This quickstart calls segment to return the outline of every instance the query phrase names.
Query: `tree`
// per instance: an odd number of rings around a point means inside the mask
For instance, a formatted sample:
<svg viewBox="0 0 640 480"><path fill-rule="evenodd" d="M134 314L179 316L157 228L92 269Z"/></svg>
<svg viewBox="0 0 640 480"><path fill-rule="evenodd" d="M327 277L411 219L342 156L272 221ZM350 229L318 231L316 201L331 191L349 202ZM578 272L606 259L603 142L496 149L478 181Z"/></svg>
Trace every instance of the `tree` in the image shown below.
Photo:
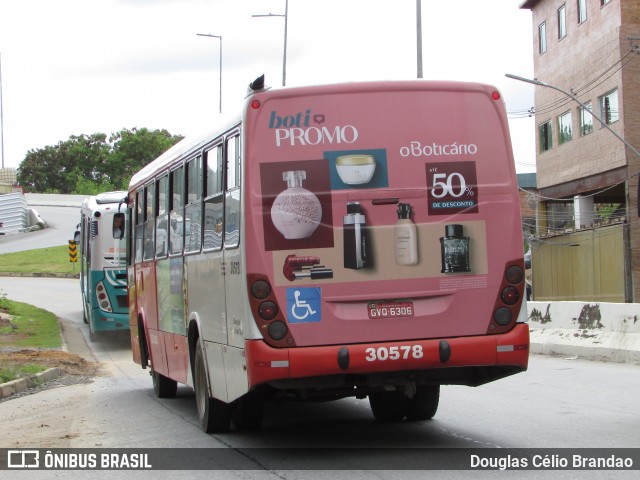
<svg viewBox="0 0 640 480"><path fill-rule="evenodd" d="M145 128L139 129L135 128L131 130L125 129L111 136L109 140L113 144L113 149L105 167L105 173L119 189L126 190L130 179L136 172L159 156L184 137L178 135L174 136L164 129L151 131Z"/></svg>
<svg viewBox="0 0 640 480"><path fill-rule="evenodd" d="M60 174L59 167L62 163L60 152L60 145L56 146L48 146L38 150L30 150L20 165L17 170L17 177L18 183L24 187L27 191L60 193L63 186L63 178Z"/></svg>
<svg viewBox="0 0 640 480"><path fill-rule="evenodd" d="M29 151L18 169L18 181L26 191L48 193L66 193L93 194L110 190L126 190L130 179L133 174L184 137L177 135L172 135L165 130L151 131L145 128L124 129L110 136L108 142L106 134L100 133L89 135L72 136L66 141L39 149Z"/></svg>

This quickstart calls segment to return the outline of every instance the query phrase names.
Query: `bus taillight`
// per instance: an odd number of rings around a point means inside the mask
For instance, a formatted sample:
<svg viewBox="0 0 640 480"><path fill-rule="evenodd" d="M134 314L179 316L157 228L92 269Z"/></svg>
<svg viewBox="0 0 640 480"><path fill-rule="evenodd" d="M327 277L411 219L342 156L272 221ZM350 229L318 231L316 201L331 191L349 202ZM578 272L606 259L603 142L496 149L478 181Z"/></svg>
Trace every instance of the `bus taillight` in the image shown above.
<svg viewBox="0 0 640 480"><path fill-rule="evenodd" d="M285 323L281 321L277 321L271 323L268 328L268 333L270 337L274 340L281 340L285 338L288 332L288 329Z"/></svg>
<svg viewBox="0 0 640 480"><path fill-rule="evenodd" d="M258 299L266 299L271 293L271 288L268 282L263 280L256 280L251 286L251 291L253 296Z"/></svg>
<svg viewBox="0 0 640 480"><path fill-rule="evenodd" d="M519 292L514 286L510 286L503 289L501 294L501 298L503 302L507 305L514 305L519 299Z"/></svg>
<svg viewBox="0 0 640 480"><path fill-rule="evenodd" d="M254 319L263 336L264 341L270 345L276 347L290 347L295 346L295 342L272 289L267 277L263 275L250 274L247 276L250 293L249 298L250 304Z"/></svg>
<svg viewBox="0 0 640 480"><path fill-rule="evenodd" d="M269 321L274 319L278 313L278 309L277 305L273 302L269 301L266 301L261 303L258 310L260 317L264 320Z"/></svg>
<svg viewBox="0 0 640 480"><path fill-rule="evenodd" d="M524 263L522 260L522 264L511 264L506 268L497 298L494 306L492 318L488 329L488 333L498 334L506 332L512 328L514 319L518 317L524 292Z"/></svg>
<svg viewBox="0 0 640 480"><path fill-rule="evenodd" d="M112 312L112 307L104 285L102 281L101 281L96 284L96 296L98 300L98 303L101 309L108 312Z"/></svg>

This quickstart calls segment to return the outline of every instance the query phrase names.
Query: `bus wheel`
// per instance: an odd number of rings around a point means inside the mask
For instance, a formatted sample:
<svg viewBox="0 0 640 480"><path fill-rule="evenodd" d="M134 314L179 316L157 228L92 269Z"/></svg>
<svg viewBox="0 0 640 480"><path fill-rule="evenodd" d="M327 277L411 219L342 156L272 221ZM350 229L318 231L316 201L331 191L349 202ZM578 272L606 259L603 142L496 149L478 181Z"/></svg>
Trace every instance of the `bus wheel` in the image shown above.
<svg viewBox="0 0 640 480"><path fill-rule="evenodd" d="M373 415L378 421L389 422L398 422L403 420L407 413L408 400L402 391L397 390L374 393L369 395L369 400Z"/></svg>
<svg viewBox="0 0 640 480"><path fill-rule="evenodd" d="M421 385L417 387L416 394L408 402L407 418L410 420L427 420L433 418L438 408L440 392L440 385Z"/></svg>
<svg viewBox="0 0 640 480"><path fill-rule="evenodd" d="M176 396L177 390L177 382L159 373L154 371L152 374L154 392L157 398L171 398Z"/></svg>
<svg viewBox="0 0 640 480"><path fill-rule="evenodd" d="M263 416L265 400L263 392L257 392L253 391L246 394L236 401L235 411L233 412L232 421L235 427L239 430L256 430L261 427Z"/></svg>
<svg viewBox="0 0 640 480"><path fill-rule="evenodd" d="M195 360L194 385L198 415L202 430L206 432L223 432L228 430L230 426L232 410L231 405L214 398L209 397L208 384L205 361L203 351L202 339L198 339L198 343L196 347Z"/></svg>
<svg viewBox="0 0 640 480"><path fill-rule="evenodd" d="M138 342L140 353L140 363L142 369L146 369L149 365L149 352L147 346L146 338L146 334L143 325L141 321L139 321L138 328Z"/></svg>

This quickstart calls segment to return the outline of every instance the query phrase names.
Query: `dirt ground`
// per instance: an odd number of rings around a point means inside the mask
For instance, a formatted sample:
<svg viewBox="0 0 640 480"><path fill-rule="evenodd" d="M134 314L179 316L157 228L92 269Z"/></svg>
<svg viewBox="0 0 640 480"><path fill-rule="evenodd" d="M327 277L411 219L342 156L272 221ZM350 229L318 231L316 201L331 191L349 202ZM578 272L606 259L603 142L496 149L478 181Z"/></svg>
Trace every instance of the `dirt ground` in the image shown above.
<svg viewBox="0 0 640 480"><path fill-rule="evenodd" d="M91 411L86 408L92 389L85 386L95 383L97 379L110 376L107 367L93 360L80 332L70 328L61 320L61 325L66 344L70 350L79 352L88 358L64 350L15 348L8 345L7 340L15 339L15 334L0 335L0 364L5 365L37 364L47 368L57 367L60 371L60 376L4 398L0 398L0 416L4 419L0 424L1 447L18 448L27 446L31 448L69 448L73 446L101 446L102 430L90 423Z"/></svg>
<svg viewBox="0 0 640 480"><path fill-rule="evenodd" d="M0 351L0 363L7 365L18 365L35 364L44 366L48 368L56 367L60 369L63 374L71 375L92 376L101 375L101 368L98 363L90 362L80 357L79 355L59 350L37 350L23 349L15 351Z"/></svg>
<svg viewBox="0 0 640 480"><path fill-rule="evenodd" d="M52 349L41 349L17 348L10 346L17 337L17 333L12 332L0 334L0 364L7 366L38 365L48 368L58 367L61 372L60 378L55 381L33 387L38 390L50 388L63 384L86 383L92 377L103 374L103 370L99 363L89 361L76 354L65 351ZM6 326L11 324L11 316L0 309L0 326ZM19 396L19 394L13 394L10 399Z"/></svg>

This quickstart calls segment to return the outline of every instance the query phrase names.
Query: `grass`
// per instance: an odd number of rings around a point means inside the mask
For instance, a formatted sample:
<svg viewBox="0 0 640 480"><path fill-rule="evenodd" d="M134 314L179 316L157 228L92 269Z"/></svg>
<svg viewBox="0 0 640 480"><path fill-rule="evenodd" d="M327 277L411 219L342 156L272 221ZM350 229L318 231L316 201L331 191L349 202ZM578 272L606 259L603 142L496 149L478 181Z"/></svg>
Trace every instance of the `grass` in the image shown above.
<svg viewBox="0 0 640 480"><path fill-rule="evenodd" d="M21 378L27 377L46 370L47 367L39 365L31 364L26 365L4 365L0 367L0 383L4 383Z"/></svg>
<svg viewBox="0 0 640 480"><path fill-rule="evenodd" d="M79 264L70 262L69 255L68 246L64 245L62 246L45 248L5 254L0 255L0 272L13 273L56 274L77 274L79 271Z"/></svg>
<svg viewBox="0 0 640 480"><path fill-rule="evenodd" d="M0 310L11 315L11 318L0 321L0 347L11 347L16 349L37 348L59 349L62 345L61 333L57 317L50 312L19 302L8 300L5 294L0 291ZM0 364L0 384L9 381L46 370L47 367L36 364L16 364L8 361Z"/></svg>
<svg viewBox="0 0 640 480"><path fill-rule="evenodd" d="M41 348L58 349L62 347L62 342L59 324L56 316L50 312L24 303L12 301L3 298L0 305L8 313L12 316L11 320L0 323L0 346L20 348Z"/></svg>

